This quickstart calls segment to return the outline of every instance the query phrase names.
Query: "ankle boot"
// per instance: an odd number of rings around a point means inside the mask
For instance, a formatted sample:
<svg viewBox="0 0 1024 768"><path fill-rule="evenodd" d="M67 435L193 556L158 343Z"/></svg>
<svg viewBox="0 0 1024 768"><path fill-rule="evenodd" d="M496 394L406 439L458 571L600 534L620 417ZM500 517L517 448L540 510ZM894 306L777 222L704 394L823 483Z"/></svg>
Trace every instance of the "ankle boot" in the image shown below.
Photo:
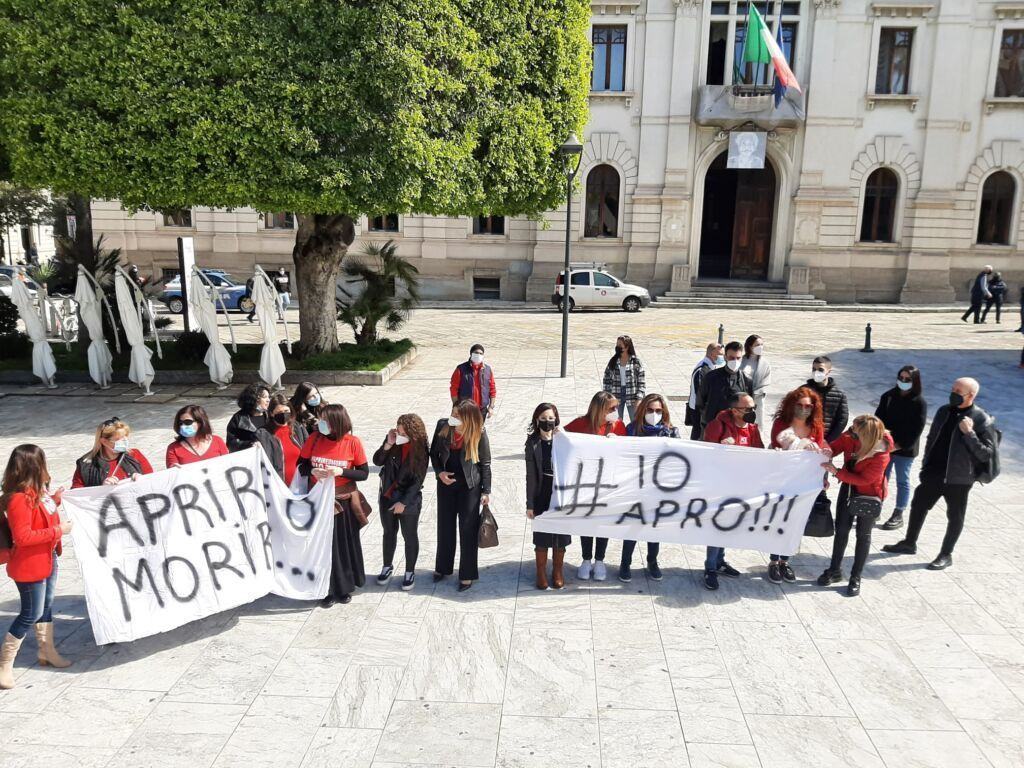
<svg viewBox="0 0 1024 768"><path fill-rule="evenodd" d="M903 527L904 522L902 509L895 509L889 519L879 526L880 529L885 530L895 530Z"/></svg>
<svg viewBox="0 0 1024 768"><path fill-rule="evenodd" d="M552 567L552 575L551 586L555 589L560 589L564 587L564 581L563 568L565 552L565 548L556 548L553 550Z"/></svg>
<svg viewBox="0 0 1024 768"><path fill-rule="evenodd" d="M536 547L535 549L536 569L536 585L539 590L544 590L548 589L548 581L546 572L548 559L548 552L547 548Z"/></svg>
<svg viewBox="0 0 1024 768"><path fill-rule="evenodd" d="M38 647L38 663L42 666L51 666L57 668L67 668L73 663L61 656L54 645L53 623L35 623L35 631Z"/></svg>
<svg viewBox="0 0 1024 768"><path fill-rule="evenodd" d="M11 689L15 687L13 672L14 661L23 640L15 637L9 633L7 633L0 648L0 689Z"/></svg>

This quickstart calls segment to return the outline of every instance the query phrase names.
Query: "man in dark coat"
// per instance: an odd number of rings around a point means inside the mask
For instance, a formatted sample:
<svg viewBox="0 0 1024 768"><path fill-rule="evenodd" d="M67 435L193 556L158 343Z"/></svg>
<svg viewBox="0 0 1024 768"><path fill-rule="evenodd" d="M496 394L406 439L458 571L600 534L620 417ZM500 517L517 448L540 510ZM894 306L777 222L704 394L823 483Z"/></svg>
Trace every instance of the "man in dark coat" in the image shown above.
<svg viewBox="0 0 1024 768"><path fill-rule="evenodd" d="M831 374L833 365L830 358L826 356L817 356L812 363L812 378L806 381L806 385L817 393L822 402L825 437L826 441L830 443L837 439L843 432L847 425L849 417L848 401L845 392L839 388Z"/></svg>
<svg viewBox="0 0 1024 768"><path fill-rule="evenodd" d="M740 369L743 353L743 345L737 341L730 341L725 348L726 366L707 371L700 383L697 400L696 409L700 416L702 434L707 425L713 421L721 411L729 407L730 400L734 394L743 393L753 395L753 383Z"/></svg>
<svg viewBox="0 0 1024 768"><path fill-rule="evenodd" d="M988 287L988 281L993 271L992 265L986 265L981 272L977 275L972 284L970 298L970 305L968 309L961 318L963 322L966 322L968 317L973 314L975 325L980 323L980 314L983 304L986 299L991 298L991 293Z"/></svg>

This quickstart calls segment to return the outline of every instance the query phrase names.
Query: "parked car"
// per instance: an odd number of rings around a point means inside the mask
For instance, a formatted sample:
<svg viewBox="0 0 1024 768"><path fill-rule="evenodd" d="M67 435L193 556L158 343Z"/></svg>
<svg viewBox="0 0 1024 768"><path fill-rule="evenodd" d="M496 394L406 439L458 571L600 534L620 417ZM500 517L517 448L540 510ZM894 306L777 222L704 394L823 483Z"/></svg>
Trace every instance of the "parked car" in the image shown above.
<svg viewBox="0 0 1024 768"><path fill-rule="evenodd" d="M569 309L597 307L609 308L619 307L628 312L635 312L649 305L651 301L650 294L645 288L623 282L606 271L602 265L588 263L584 264L571 264L569 299ZM551 301L561 311L562 303L564 271L558 275Z"/></svg>
<svg viewBox="0 0 1024 768"><path fill-rule="evenodd" d="M226 309L247 312L252 311L253 305L251 298L246 295L245 285L237 282L227 273L221 270L211 269L203 269L202 273L219 291ZM181 289L180 275L174 277L165 284L164 289L159 298L167 307L170 312L180 314L184 312L184 300ZM216 309L221 310L219 302Z"/></svg>
<svg viewBox="0 0 1024 768"><path fill-rule="evenodd" d="M0 295L10 299L12 294L12 282L16 277L18 273L18 268L6 265L0 265ZM40 287L32 278L25 277L25 284L32 299L36 299Z"/></svg>

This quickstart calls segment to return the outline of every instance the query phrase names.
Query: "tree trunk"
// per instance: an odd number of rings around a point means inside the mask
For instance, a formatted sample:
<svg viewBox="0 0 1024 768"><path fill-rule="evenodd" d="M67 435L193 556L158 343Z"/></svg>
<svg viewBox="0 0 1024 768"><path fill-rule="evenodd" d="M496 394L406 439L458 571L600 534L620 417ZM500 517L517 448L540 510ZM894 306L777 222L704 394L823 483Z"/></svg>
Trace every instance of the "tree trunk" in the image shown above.
<svg viewBox="0 0 1024 768"><path fill-rule="evenodd" d="M73 239L74 249L80 261L90 273L95 273L96 265L96 256L93 235L91 212L91 199L72 192L67 199L67 210L75 216L75 235ZM78 314L78 329L77 348L80 353L86 354L91 341L88 330ZM63 233L67 235L67 221L65 215L62 225Z"/></svg>
<svg viewBox="0 0 1024 768"><path fill-rule="evenodd" d="M345 214L299 214L296 241L293 251L293 260L295 267L295 282L298 296L300 337L298 347L300 356L305 357L314 354L337 351L339 346L337 329L336 286L341 262L355 236L353 219Z"/></svg>

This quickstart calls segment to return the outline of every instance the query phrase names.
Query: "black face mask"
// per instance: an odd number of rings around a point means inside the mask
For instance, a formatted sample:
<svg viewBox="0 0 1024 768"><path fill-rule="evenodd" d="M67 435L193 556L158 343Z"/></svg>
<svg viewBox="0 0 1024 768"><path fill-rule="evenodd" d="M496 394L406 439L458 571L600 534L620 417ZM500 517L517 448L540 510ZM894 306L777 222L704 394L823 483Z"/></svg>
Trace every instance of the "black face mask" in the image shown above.
<svg viewBox="0 0 1024 768"><path fill-rule="evenodd" d="M273 421L280 425L284 425L288 423L290 413L278 413L273 415Z"/></svg>
<svg viewBox="0 0 1024 768"><path fill-rule="evenodd" d="M951 407L955 408L959 408L963 405L964 401L964 396L956 392L951 392L949 396L949 403Z"/></svg>
<svg viewBox="0 0 1024 768"><path fill-rule="evenodd" d="M538 423L538 429L542 432L552 432L556 425L556 421L546 420L539 420Z"/></svg>
<svg viewBox="0 0 1024 768"><path fill-rule="evenodd" d="M624 350L624 349L620 347L616 347L615 349L615 353L617 356L621 356L623 354Z"/></svg>
<svg viewBox="0 0 1024 768"><path fill-rule="evenodd" d="M757 416L755 411L748 411L743 414L743 421L748 424L752 424L756 423Z"/></svg>

